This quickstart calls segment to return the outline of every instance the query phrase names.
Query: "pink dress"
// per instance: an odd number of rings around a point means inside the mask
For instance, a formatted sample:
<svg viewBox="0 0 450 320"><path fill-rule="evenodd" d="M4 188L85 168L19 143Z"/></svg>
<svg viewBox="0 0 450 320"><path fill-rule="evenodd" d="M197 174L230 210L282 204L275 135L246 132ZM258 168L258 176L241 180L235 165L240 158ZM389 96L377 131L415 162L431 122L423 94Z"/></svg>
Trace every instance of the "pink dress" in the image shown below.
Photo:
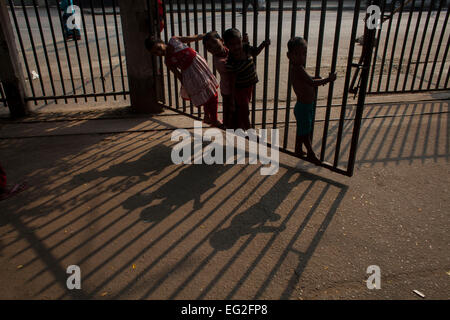
<svg viewBox="0 0 450 320"><path fill-rule="evenodd" d="M190 100L194 106L202 106L212 98L217 95L217 90L219 86L217 80L210 70L205 59L194 50L174 37L172 37L168 44L174 48L173 54L166 56L165 62L168 67L175 67L181 69L182 79L181 97L186 100Z"/></svg>

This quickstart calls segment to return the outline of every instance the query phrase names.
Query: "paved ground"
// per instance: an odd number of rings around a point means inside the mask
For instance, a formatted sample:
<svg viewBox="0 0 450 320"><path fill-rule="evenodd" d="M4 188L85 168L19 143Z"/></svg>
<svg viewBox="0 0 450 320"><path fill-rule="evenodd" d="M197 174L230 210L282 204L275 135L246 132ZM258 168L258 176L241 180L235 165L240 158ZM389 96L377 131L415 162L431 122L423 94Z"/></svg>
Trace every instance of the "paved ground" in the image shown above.
<svg viewBox="0 0 450 320"><path fill-rule="evenodd" d="M425 299L450 299L449 218L449 94L436 100L432 95L408 96L409 101L366 107L355 174L351 179L314 167L282 154L279 173L269 177L260 176L260 165L202 165L180 166L172 164L170 135L174 127L192 128L192 120L169 112L152 117L107 112L75 113L70 115L44 114L35 119L12 123L5 119L0 122L0 158L12 181L28 180L32 188L17 197L0 203L0 299L303 299L422 299L412 292L417 289L426 295ZM81 266L82 290L75 292L66 289L66 268L73 264ZM377 264L381 269L381 290L368 290L366 268ZM344 145L348 142L350 133L345 132Z"/></svg>

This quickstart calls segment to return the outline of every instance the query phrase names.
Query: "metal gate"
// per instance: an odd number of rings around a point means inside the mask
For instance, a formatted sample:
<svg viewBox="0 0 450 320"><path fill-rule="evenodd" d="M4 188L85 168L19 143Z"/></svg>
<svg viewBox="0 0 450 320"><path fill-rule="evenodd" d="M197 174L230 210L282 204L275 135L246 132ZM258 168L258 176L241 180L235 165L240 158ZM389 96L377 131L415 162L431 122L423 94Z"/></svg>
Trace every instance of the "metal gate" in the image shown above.
<svg viewBox="0 0 450 320"><path fill-rule="evenodd" d="M285 1L279 0L265 1L265 8L257 7L258 0L252 0L250 8L242 8L242 1L164 0L163 10L164 28L161 34L155 27L153 32L168 42L172 35L191 35L216 30L221 34L230 27L235 27L248 34L252 45L258 45L262 40L271 39L272 44L257 60L257 69L260 80L255 89L251 109L251 122L254 128L278 128L281 133L281 151L294 155L296 121L293 114L293 100L286 54L288 40L294 36L302 36L309 42L307 68L311 75L327 77L330 72L338 72L338 81L318 89L314 127L313 145L320 158L322 166L336 172L350 176L353 172L360 127L366 93L392 93L428 90L448 90L449 66L448 55L450 28L447 28L449 11L447 1L423 0ZM119 10L117 0L111 0L109 6L105 6L105 0L79 0L82 30L80 40L68 41L64 36L64 26L57 0L31 0L32 6L27 6L24 0L9 0L11 21L14 27L19 51L27 78L28 100L36 103L56 103L83 100L87 102L103 98L126 99L129 93ZM154 78L159 77L162 90L160 100L172 109L195 118L201 118L200 109L196 109L179 98L179 86L160 59L154 58ZM371 4L379 4L386 21L378 31L365 29L366 7ZM159 22L158 5L156 0L146 0L149 20ZM201 43L195 43L195 49L207 59L212 69L211 57ZM0 103L5 103L3 90L0 85ZM362 34L366 35L362 45L357 44ZM378 40L373 48L375 33Z"/></svg>
<svg viewBox="0 0 450 320"><path fill-rule="evenodd" d="M325 0L316 8L317 1L265 1L265 8L257 7L257 1L251 1L254 7L242 8L242 1L197 1L165 1L165 16L166 26L160 37L167 42L172 35L192 35L215 30L222 34L228 28L235 27L248 34L250 42L256 47L263 40L271 39L272 44L256 61L258 74L261 81L255 87L251 109L251 123L254 128L280 128L280 151L295 156L296 123L293 113L292 91L289 76L289 66L286 54L288 40L294 36L301 36L308 41L308 53L307 70L314 76L327 77L330 72L338 72L338 80L325 87L319 88L314 126L313 145L321 161L321 166L336 172L350 176L353 172L370 65L372 48L375 30L370 31L365 26L366 8L360 0L352 1L354 5L350 9L344 0L336 1L331 5ZM163 72L165 79L165 102L175 111L200 119L200 110L185 103L178 95L179 86L166 67ZM348 96L352 76L356 70L362 71L360 75L358 101ZM355 45L357 34L366 34L366 49L369 53L368 58L357 63L354 58L361 54L364 48ZM205 57L213 70L212 58L201 43L195 43L194 48ZM218 113L222 113L221 106Z"/></svg>
<svg viewBox="0 0 450 320"><path fill-rule="evenodd" d="M128 82L126 76L125 58L117 0L112 0L112 6L106 8L104 1L73 1L78 6L81 25L80 39L68 39L65 35L65 29L62 17L62 12L58 0L29 1L19 0L8 0L11 21L13 26L20 56L23 63L27 86L27 100L32 101L36 104L60 103L77 102L81 99L85 101L97 101L100 96L106 101L108 97L127 99L128 89Z"/></svg>
<svg viewBox="0 0 450 320"><path fill-rule="evenodd" d="M370 77L368 93L392 93L415 92L434 90L449 90L449 71L450 63L447 59L450 42L450 30L448 24L450 1L446 0L401 0L391 1L383 0L381 5L383 20L381 27L377 32L377 38Z"/></svg>

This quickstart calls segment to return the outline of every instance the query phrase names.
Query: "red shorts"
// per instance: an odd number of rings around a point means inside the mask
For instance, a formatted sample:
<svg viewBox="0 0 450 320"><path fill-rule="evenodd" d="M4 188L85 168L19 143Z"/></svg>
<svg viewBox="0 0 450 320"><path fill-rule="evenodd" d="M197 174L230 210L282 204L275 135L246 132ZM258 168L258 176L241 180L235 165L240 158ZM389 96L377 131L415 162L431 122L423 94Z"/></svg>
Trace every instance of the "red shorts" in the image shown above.
<svg viewBox="0 0 450 320"><path fill-rule="evenodd" d="M247 130L251 128L249 116L250 115L249 106L252 98L253 90L253 86L245 88L236 88L235 95L235 109L233 117L233 129L239 129Z"/></svg>

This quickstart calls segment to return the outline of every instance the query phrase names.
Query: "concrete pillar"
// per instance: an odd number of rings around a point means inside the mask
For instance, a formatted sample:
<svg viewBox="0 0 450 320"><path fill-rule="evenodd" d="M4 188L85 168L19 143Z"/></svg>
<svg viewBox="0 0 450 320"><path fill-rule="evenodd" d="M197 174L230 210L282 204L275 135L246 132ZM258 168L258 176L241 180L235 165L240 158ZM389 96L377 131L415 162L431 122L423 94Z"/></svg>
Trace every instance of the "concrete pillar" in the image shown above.
<svg viewBox="0 0 450 320"><path fill-rule="evenodd" d="M131 105L137 112L146 113L157 113L162 112L162 105L158 100L158 89L162 86L153 75L153 58L146 49L144 44L145 40L150 34L150 28L149 15L146 6L147 1L139 0L119 0L121 18L126 57L129 84L131 101ZM156 0L150 0L151 7L156 9ZM155 18L155 11L151 13Z"/></svg>
<svg viewBox="0 0 450 320"><path fill-rule="evenodd" d="M22 117L29 114L29 110L27 102L25 100L26 93L25 88L25 82L21 65L19 61L14 35L8 11L6 4L6 0L0 0L0 79L2 83L8 106L12 117Z"/></svg>

